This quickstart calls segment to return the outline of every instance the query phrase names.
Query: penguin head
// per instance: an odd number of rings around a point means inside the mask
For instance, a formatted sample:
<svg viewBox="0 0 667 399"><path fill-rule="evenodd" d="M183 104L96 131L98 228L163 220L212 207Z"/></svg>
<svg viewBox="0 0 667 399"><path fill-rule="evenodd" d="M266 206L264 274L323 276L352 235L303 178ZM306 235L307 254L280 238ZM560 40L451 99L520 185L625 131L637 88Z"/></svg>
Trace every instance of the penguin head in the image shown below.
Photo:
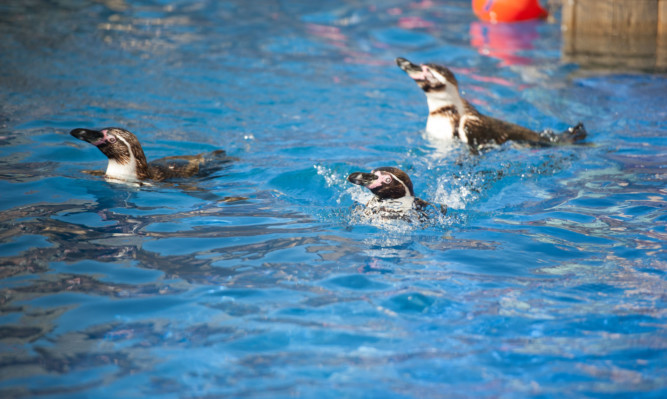
<svg viewBox="0 0 667 399"><path fill-rule="evenodd" d="M111 127L98 130L87 129L81 128L73 129L70 133L73 137L87 142L95 146L110 159L113 159L120 163L124 163L129 162L133 155L136 156L137 149L141 150L141 146L138 140L134 134L124 129L118 128Z"/></svg>
<svg viewBox="0 0 667 399"><path fill-rule="evenodd" d="M359 172L352 173L346 179L353 184L363 186L367 188L381 200L390 199L398 199L406 197L414 197L413 185L408 175L400 169L392 167L379 167L369 173Z"/></svg>
<svg viewBox="0 0 667 399"><path fill-rule="evenodd" d="M460 97L457 79L453 73L447 68L443 66L435 64L415 64L404 58L396 58L397 65L411 77L421 88L429 99L436 99L442 101L448 101L454 103L460 101Z"/></svg>
<svg viewBox="0 0 667 399"><path fill-rule="evenodd" d="M142 148L136 136L132 133L122 128L109 127L100 130L96 130L81 128L73 129L70 133L73 137L89 143L97 147L109 160L109 166L106 174L112 177L127 178L144 178L147 174L147 162Z"/></svg>

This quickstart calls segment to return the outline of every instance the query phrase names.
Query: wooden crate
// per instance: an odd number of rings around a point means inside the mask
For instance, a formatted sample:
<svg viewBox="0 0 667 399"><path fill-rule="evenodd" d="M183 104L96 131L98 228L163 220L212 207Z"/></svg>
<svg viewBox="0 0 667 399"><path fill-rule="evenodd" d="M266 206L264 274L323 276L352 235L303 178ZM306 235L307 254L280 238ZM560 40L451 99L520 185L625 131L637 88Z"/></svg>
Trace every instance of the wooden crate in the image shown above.
<svg viewBox="0 0 667 399"><path fill-rule="evenodd" d="M563 57L565 61L579 63L583 68L626 70L667 71L667 0L562 0Z"/></svg>

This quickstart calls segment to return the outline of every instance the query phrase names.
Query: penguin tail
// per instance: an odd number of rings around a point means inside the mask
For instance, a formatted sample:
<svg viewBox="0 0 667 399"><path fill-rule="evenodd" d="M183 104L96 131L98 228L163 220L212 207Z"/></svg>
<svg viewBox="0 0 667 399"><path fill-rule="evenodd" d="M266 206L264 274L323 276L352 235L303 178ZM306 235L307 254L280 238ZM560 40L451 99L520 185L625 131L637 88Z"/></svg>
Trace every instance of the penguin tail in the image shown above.
<svg viewBox="0 0 667 399"><path fill-rule="evenodd" d="M566 130L559 134L555 136L555 142L561 144L570 144L577 143L583 141L587 137L587 133L586 129L583 124L580 122L574 126L570 127Z"/></svg>
<svg viewBox="0 0 667 399"><path fill-rule="evenodd" d="M238 158L227 155L226 151L220 149L207 153L201 154L201 159L202 163L212 164L216 165L229 163L234 161L238 161Z"/></svg>
<svg viewBox="0 0 667 399"><path fill-rule="evenodd" d="M238 158L229 156L227 154L224 150L219 149L208 153L200 154L199 167L199 171L198 175L202 177L208 176L214 173L231 166L231 162L238 161Z"/></svg>

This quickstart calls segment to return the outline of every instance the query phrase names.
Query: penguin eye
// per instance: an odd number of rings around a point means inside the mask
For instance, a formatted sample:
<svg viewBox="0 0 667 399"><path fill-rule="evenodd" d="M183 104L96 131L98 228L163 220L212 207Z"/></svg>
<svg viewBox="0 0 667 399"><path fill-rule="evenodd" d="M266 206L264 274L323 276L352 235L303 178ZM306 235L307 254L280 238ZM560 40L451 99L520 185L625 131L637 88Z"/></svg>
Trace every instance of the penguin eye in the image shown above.
<svg viewBox="0 0 667 399"><path fill-rule="evenodd" d="M108 142L111 143L115 143L116 141L116 137L111 135L109 136L108 137Z"/></svg>
<svg viewBox="0 0 667 399"><path fill-rule="evenodd" d="M385 176L383 180L385 184L387 184L391 183L392 179L391 176Z"/></svg>

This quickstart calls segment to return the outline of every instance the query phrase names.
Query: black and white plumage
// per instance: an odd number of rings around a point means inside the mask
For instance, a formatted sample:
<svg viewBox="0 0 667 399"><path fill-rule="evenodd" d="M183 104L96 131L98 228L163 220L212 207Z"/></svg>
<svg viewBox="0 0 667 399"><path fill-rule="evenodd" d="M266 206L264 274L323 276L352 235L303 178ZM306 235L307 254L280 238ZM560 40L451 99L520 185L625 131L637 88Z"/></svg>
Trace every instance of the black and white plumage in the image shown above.
<svg viewBox="0 0 667 399"><path fill-rule="evenodd" d="M231 161L223 150L218 150L208 153L189 156L174 156L162 158L148 163L141 145L134 134L122 128L109 127L99 130L86 129L82 128L73 129L70 133L73 137L87 142L97 147L108 159L108 163L105 176L112 179L133 182L139 182L145 180L159 181L176 178L185 178L209 174L217 169L209 164L220 165Z"/></svg>
<svg viewBox="0 0 667 399"><path fill-rule="evenodd" d="M427 208L432 207L445 215L448 207L442 205L436 206L415 196L411 179L404 171L394 167L379 167L369 173L361 172L354 172L346 178L352 184L363 186L370 190L375 195L366 205L365 213L369 215L373 214L385 218L411 220L414 214L419 219L427 218Z"/></svg>
<svg viewBox="0 0 667 399"><path fill-rule="evenodd" d="M424 92L427 98L429 113L426 129L427 135L440 139L459 139L467 144L474 150L484 145L493 144L501 144L509 140L538 145L561 144L569 144L581 141L586 137L587 133L582 123L576 125L559 134L542 134L521 126L482 114L471 104L460 95L458 84L455 76L448 68L435 64L414 64L404 58L396 58L396 64L414 80Z"/></svg>

